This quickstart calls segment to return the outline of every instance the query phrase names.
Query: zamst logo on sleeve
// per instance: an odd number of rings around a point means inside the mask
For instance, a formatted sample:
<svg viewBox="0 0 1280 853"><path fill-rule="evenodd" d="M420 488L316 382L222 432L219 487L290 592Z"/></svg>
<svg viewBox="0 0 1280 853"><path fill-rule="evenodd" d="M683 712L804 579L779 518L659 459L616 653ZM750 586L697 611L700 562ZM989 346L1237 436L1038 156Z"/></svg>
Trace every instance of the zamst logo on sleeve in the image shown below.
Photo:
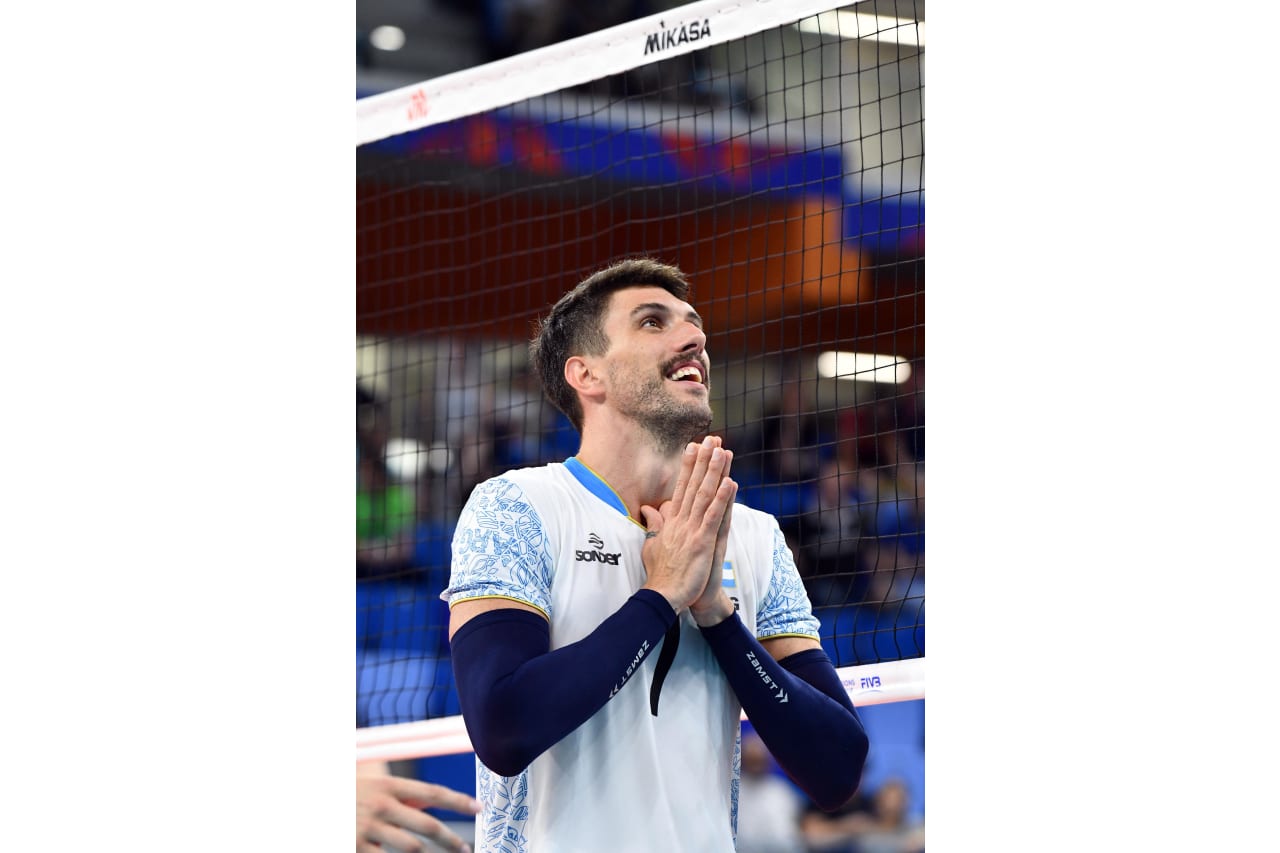
<svg viewBox="0 0 1280 853"><path fill-rule="evenodd" d="M602 539L596 533L592 532L587 539L592 548L575 551L575 562L595 562L618 566L621 553L608 553L604 551L605 545Z"/></svg>
<svg viewBox="0 0 1280 853"><path fill-rule="evenodd" d="M644 55L661 51L685 44L709 38L710 34L709 18L701 21L693 20L681 23L677 26L667 28L664 21L659 21L659 32L646 34Z"/></svg>

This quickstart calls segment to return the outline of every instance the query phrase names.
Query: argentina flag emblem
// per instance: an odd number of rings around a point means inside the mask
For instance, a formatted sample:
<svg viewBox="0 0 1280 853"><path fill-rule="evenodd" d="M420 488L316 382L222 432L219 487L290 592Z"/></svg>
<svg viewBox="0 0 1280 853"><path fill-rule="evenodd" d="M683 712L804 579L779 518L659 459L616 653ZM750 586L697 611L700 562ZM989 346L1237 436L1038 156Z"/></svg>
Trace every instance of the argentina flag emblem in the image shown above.
<svg viewBox="0 0 1280 853"><path fill-rule="evenodd" d="M740 603L737 590L736 578L732 562L726 560L723 565L721 586L729 596L733 603L735 611L740 610Z"/></svg>

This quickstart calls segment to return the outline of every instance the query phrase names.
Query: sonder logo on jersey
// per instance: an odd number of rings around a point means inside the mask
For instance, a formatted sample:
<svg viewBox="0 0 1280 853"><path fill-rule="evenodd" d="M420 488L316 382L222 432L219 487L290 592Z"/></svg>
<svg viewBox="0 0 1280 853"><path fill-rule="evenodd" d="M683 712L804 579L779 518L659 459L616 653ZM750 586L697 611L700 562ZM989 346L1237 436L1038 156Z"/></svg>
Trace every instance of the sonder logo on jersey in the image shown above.
<svg viewBox="0 0 1280 853"><path fill-rule="evenodd" d="M621 552L609 553L604 551L605 543L596 533L592 532L587 539L592 548L583 550L575 550L575 562L597 562L612 565L619 565Z"/></svg>

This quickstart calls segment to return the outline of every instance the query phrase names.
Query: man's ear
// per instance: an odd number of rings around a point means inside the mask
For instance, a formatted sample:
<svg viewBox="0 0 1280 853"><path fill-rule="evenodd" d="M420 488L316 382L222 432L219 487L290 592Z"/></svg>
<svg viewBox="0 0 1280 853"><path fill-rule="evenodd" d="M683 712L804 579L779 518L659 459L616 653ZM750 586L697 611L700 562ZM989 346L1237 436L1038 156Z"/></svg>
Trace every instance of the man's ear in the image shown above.
<svg viewBox="0 0 1280 853"><path fill-rule="evenodd" d="M573 356L566 360L564 371L564 378L569 386L585 397L594 397L603 393L603 385L598 375L586 359L580 356Z"/></svg>

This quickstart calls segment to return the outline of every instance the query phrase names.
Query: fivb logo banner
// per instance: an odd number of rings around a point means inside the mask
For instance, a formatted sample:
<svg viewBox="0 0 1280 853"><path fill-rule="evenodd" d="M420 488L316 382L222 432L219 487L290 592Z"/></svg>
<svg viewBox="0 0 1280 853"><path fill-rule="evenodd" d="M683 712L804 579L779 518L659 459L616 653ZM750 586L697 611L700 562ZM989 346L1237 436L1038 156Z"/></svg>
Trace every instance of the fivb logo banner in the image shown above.
<svg viewBox="0 0 1280 853"><path fill-rule="evenodd" d="M886 685L882 678L882 674L871 671L873 667L864 667L856 674L842 674L841 681L847 692L851 697L872 697L885 692Z"/></svg>
<svg viewBox="0 0 1280 853"><path fill-rule="evenodd" d="M925 659L922 657L895 661L885 661L874 664L850 665L837 668L837 673L848 695L856 706L923 699L925 695Z"/></svg>

